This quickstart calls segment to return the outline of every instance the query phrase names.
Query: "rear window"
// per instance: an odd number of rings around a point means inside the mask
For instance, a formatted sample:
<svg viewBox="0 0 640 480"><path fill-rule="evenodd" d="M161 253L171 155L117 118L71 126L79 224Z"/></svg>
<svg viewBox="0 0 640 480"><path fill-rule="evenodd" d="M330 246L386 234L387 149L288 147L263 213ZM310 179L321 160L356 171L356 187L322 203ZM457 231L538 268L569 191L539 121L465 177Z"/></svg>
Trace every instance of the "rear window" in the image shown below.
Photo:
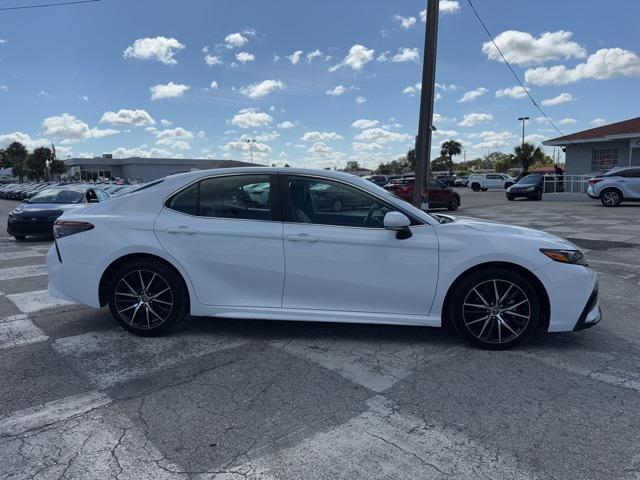
<svg viewBox="0 0 640 480"><path fill-rule="evenodd" d="M31 198L28 203L37 204L74 204L81 203L83 200L84 191L76 189L45 189Z"/></svg>

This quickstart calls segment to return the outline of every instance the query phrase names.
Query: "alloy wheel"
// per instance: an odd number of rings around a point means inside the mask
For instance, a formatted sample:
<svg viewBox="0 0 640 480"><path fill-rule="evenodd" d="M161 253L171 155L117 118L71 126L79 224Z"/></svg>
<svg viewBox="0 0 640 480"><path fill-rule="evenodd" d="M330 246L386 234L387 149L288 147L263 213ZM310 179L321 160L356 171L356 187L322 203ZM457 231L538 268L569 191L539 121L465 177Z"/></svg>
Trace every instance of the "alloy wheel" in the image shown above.
<svg viewBox="0 0 640 480"><path fill-rule="evenodd" d="M463 322L468 331L477 339L481 341L496 344L502 344L513 341L524 333L531 320L532 310L530 300L524 291L515 283L501 279L491 279L478 284L469 291L463 303Z"/></svg>
<svg viewBox="0 0 640 480"><path fill-rule="evenodd" d="M133 270L124 275L117 284L115 291L115 306L120 317L131 326L141 329L153 329L165 323L172 313L174 304L174 298L172 290L166 279L157 273L149 270Z"/></svg>
<svg viewBox="0 0 640 480"><path fill-rule="evenodd" d="M603 195L602 199L604 204L608 206L616 206L619 202L619 197L617 193L613 191L608 191L603 194Z"/></svg>

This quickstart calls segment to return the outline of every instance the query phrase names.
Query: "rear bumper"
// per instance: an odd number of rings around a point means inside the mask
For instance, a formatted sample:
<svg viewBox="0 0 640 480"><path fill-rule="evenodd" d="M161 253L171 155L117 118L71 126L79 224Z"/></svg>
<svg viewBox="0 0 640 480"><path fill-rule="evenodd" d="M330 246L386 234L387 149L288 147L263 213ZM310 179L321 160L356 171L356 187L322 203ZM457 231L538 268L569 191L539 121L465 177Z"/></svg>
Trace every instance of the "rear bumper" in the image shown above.
<svg viewBox="0 0 640 480"><path fill-rule="evenodd" d="M63 253L61 257L62 263L59 259L54 244L47 254L47 268L49 279L48 289L51 296L76 303L80 303L95 308L100 308L99 295L99 285L105 268L96 265L82 264L65 260Z"/></svg>

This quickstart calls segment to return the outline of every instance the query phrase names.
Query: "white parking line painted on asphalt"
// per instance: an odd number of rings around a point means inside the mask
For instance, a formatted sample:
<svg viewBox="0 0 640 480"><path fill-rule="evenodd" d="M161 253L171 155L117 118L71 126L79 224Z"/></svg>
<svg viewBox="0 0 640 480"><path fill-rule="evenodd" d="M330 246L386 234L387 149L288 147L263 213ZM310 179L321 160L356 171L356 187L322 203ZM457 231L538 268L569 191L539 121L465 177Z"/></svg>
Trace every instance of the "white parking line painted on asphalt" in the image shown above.
<svg viewBox="0 0 640 480"><path fill-rule="evenodd" d="M31 313L50 308L71 305L71 303L67 301L50 297L47 290L41 290L37 291L31 291L22 293L6 295L6 298L10 300L22 313Z"/></svg>
<svg viewBox="0 0 640 480"><path fill-rule="evenodd" d="M242 465L231 468L222 473L200 475L198 480L230 480L247 479L274 480L303 479L307 480L324 479L340 480L365 479L371 480L396 478L403 479L453 478L458 479L500 478L519 480L535 478L515 458L497 448L478 444L459 432L437 426L425 424L421 419L401 413L382 397L378 396L367 401L369 409L360 415L333 429L316 435L292 447L254 459L247 453L250 460Z"/></svg>
<svg viewBox="0 0 640 480"><path fill-rule="evenodd" d="M0 319L0 324L2 323L11 322L17 320L21 320L26 319L29 317L25 314L18 314L9 316L1 318ZM4 295L4 294L0 292L0 295Z"/></svg>
<svg viewBox="0 0 640 480"><path fill-rule="evenodd" d="M0 349L4 349L36 343L42 342L48 340L48 336L28 319L15 319L11 321L4 321L0 322Z"/></svg>
<svg viewBox="0 0 640 480"><path fill-rule="evenodd" d="M26 250L22 250L13 252L0 252L0 261L19 259L28 258L40 257L44 256L44 253L33 250L29 250L25 249Z"/></svg>
<svg viewBox="0 0 640 480"><path fill-rule="evenodd" d="M46 265L42 264L38 264L34 265L30 265L15 267L4 268L0 269L0 281L10 280L24 278L47 275L47 270Z"/></svg>
<svg viewBox="0 0 640 480"><path fill-rule="evenodd" d="M57 339L52 346L60 353L73 357L75 362L79 362L82 370L98 388L106 388L115 384L140 376L147 376L168 367L212 353L238 347L249 341L233 335L218 334L209 336L199 333L176 335L166 337L148 338L137 337L121 329L108 331L93 332Z"/></svg>
<svg viewBox="0 0 640 480"><path fill-rule="evenodd" d="M108 396L100 392L94 391L90 392L63 398L23 410L14 412L11 415L0 418L0 436L10 436L19 435L27 431L39 428L59 422L85 413L96 408L109 404L111 400Z"/></svg>
<svg viewBox="0 0 640 480"><path fill-rule="evenodd" d="M364 341L329 338L325 337L320 339L303 338L292 341L274 341L269 344L292 354L305 358L339 374L346 379L379 393L391 388L397 382L405 378L411 373L418 362L422 364L454 356L459 347L447 348L428 347L418 344L409 344L399 345L393 342L385 343L372 343L369 339Z"/></svg>
<svg viewBox="0 0 640 480"><path fill-rule="evenodd" d="M597 240L619 242L628 242L634 239L634 236L626 235L620 235L608 233L582 232L571 233L570 238L573 238L585 240Z"/></svg>

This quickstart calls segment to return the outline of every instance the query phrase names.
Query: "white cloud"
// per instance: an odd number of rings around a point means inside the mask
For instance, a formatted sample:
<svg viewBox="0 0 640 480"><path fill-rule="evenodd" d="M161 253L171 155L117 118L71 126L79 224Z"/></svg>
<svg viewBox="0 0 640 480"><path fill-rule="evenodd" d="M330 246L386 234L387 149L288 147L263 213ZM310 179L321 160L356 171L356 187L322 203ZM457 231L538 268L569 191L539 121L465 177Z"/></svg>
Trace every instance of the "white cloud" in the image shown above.
<svg viewBox="0 0 640 480"><path fill-rule="evenodd" d="M315 50L311 52L306 55L307 61L309 63L313 61L316 57L318 57L322 56L322 52L318 49Z"/></svg>
<svg viewBox="0 0 640 480"><path fill-rule="evenodd" d="M160 84L150 87L151 95L151 100L157 100L162 99L182 97L186 91L190 89L190 87L186 85L182 84L176 84L170 81L167 85Z"/></svg>
<svg viewBox="0 0 640 480"><path fill-rule="evenodd" d="M418 48L402 48L392 57L392 61L398 63L414 61L418 61L419 57Z"/></svg>
<svg viewBox="0 0 640 480"><path fill-rule="evenodd" d="M458 101L458 103L463 103L472 101L485 95L489 92L485 87L479 87L479 88L466 92Z"/></svg>
<svg viewBox="0 0 640 480"><path fill-rule="evenodd" d="M0 38L0 44L6 44L7 42L7 40L2 38Z"/></svg>
<svg viewBox="0 0 640 480"><path fill-rule="evenodd" d="M460 10L460 6L459 1L455 0L440 0L439 8L441 14L445 14L456 13ZM423 22L426 22L426 10L422 10L420 13L420 17Z"/></svg>
<svg viewBox="0 0 640 480"><path fill-rule="evenodd" d="M236 32L228 35L225 38L225 43L228 49L229 48L241 47L248 42L248 39L240 33Z"/></svg>
<svg viewBox="0 0 640 480"><path fill-rule="evenodd" d="M209 54L207 54L204 58L205 64L206 62L208 66L212 66L219 65L223 63L223 61L220 57Z"/></svg>
<svg viewBox="0 0 640 480"><path fill-rule="evenodd" d="M361 104L365 103L367 101L366 97L363 96L359 96L355 98L356 103Z"/></svg>
<svg viewBox="0 0 640 480"><path fill-rule="evenodd" d="M331 89L326 90L326 94L330 96L339 96L344 94L347 90L348 89L341 85L339 85Z"/></svg>
<svg viewBox="0 0 640 480"><path fill-rule="evenodd" d="M0 134L0 145L7 146L14 142L19 142L23 144L27 149L32 150L39 147L44 146L49 146L49 140L45 138L36 139L32 139L30 135L22 132L17 131L10 133L4 134Z"/></svg>
<svg viewBox="0 0 640 480"><path fill-rule="evenodd" d="M517 85L512 87L496 90L495 95L496 98L502 98L506 97L516 99L522 99L527 97L526 91L521 85Z"/></svg>
<svg viewBox="0 0 640 480"><path fill-rule="evenodd" d="M244 64L248 62L256 60L255 59L255 55L251 53L247 52L240 52L236 54L236 59L240 62Z"/></svg>
<svg viewBox="0 0 640 480"><path fill-rule="evenodd" d="M287 59L294 65L298 64L300 60L303 53L303 51L299 50L294 52L290 55L286 56Z"/></svg>
<svg viewBox="0 0 640 480"><path fill-rule="evenodd" d="M231 120L232 125L242 128L254 128L269 125L273 121L273 117L266 113L257 111L253 109L243 109L236 113Z"/></svg>
<svg viewBox="0 0 640 480"><path fill-rule="evenodd" d="M332 72L344 66L352 68L354 70L360 70L369 62L373 60L375 51L374 49L368 49L364 46L359 44L354 44L350 49L348 54L341 63L335 65L328 70Z"/></svg>
<svg viewBox="0 0 640 480"><path fill-rule="evenodd" d="M261 98L267 95L276 90L282 90L286 88L286 86L282 81L278 80L269 79L261 82L241 87L240 90L241 93L251 98Z"/></svg>
<svg viewBox="0 0 640 480"><path fill-rule="evenodd" d="M155 148L148 149L147 145L142 145L142 146L129 149L124 147L120 147L112 151L112 155L116 158L141 157L142 158L163 158L172 157L173 155L171 152L165 149Z"/></svg>
<svg viewBox="0 0 640 480"><path fill-rule="evenodd" d="M527 135L525 138L525 142L533 144L536 144L541 142L547 138L549 138L547 136L540 134L530 134L532 135Z"/></svg>
<svg viewBox="0 0 640 480"><path fill-rule="evenodd" d="M78 97L80 101L88 102L89 100L88 96L86 95L82 95ZM2 91L2 86L0 86L0 91Z"/></svg>
<svg viewBox="0 0 640 480"><path fill-rule="evenodd" d="M391 52L389 51L385 51L378 55L378 56L376 60L381 63L388 61L388 57Z"/></svg>
<svg viewBox="0 0 640 480"><path fill-rule="evenodd" d="M414 17L405 17L396 14L394 17L400 24L403 29L409 29L416 25L416 18Z"/></svg>
<svg viewBox="0 0 640 480"><path fill-rule="evenodd" d="M161 119L160 124L165 127L172 126L173 124L173 122L166 119Z"/></svg>
<svg viewBox="0 0 640 480"><path fill-rule="evenodd" d="M394 132L380 128L371 128L364 130L355 136L355 140L362 142L371 142L379 144L385 144L391 142L406 142L412 139L411 135Z"/></svg>
<svg viewBox="0 0 640 480"><path fill-rule="evenodd" d="M323 142L316 142L309 148L308 152L318 156L324 156L332 154L334 151L334 149Z"/></svg>
<svg viewBox="0 0 640 480"><path fill-rule="evenodd" d="M179 150L189 150L191 147L189 143L185 141L180 140L175 142L170 147Z"/></svg>
<svg viewBox="0 0 640 480"><path fill-rule="evenodd" d="M184 149L185 148L175 147L175 143L178 141L190 140L194 138L194 133L181 127L175 127L177 128L161 130L156 133L156 144L162 146L172 147L180 149Z"/></svg>
<svg viewBox="0 0 640 480"><path fill-rule="evenodd" d="M119 133L119 130L109 129L104 129L90 128L86 123L64 112L61 116L52 116L44 119L42 126L42 134L44 137L60 139L69 142L84 140L94 138L101 138Z"/></svg>
<svg viewBox="0 0 640 480"><path fill-rule="evenodd" d="M8 91L8 87L5 85L0 84L0 92L6 92Z"/></svg>
<svg viewBox="0 0 640 480"><path fill-rule="evenodd" d="M552 60L576 58L586 58L586 51L584 47L571 40L573 33L568 31L544 32L537 38L526 32L508 30L498 35L494 40L507 60L511 63L524 66L543 63ZM503 61L492 42L485 42L482 47L482 51L490 60Z"/></svg>
<svg viewBox="0 0 640 480"><path fill-rule="evenodd" d="M634 52L618 48L602 49L589 56L586 62L581 63L572 68L561 65L550 67L540 67L527 70L525 76L526 81L535 85L563 85L577 82L584 79L596 79L601 80L619 77L640 77L640 58Z"/></svg>
<svg viewBox="0 0 640 480"><path fill-rule="evenodd" d="M256 141L261 142L267 142L272 141L280 137L279 133L275 131L270 131L272 132L266 132L255 136L251 136L246 134L242 135L241 138L243 140L250 139L254 138Z"/></svg>
<svg viewBox="0 0 640 480"><path fill-rule="evenodd" d="M367 129L371 128L376 127L381 123L377 120L361 119L357 119L359 120L354 121L351 126L352 128L361 129Z"/></svg>
<svg viewBox="0 0 640 480"><path fill-rule="evenodd" d="M214 80L213 82L212 80L209 87L211 91L219 89L218 88L218 82Z"/></svg>
<svg viewBox="0 0 640 480"><path fill-rule="evenodd" d="M546 99L541 101L542 106L554 106L575 100L574 99L573 95L569 93L562 93L557 96L552 98Z"/></svg>
<svg viewBox="0 0 640 480"><path fill-rule="evenodd" d="M249 159L252 151L253 157L260 158L266 158L272 151L271 147L261 142L251 143L251 144L243 140L237 140L235 141L231 141L223 146L223 151L228 152L241 152L245 158Z"/></svg>
<svg viewBox="0 0 640 480"><path fill-rule="evenodd" d="M285 121L283 122L278 124L277 127L278 128L283 129L287 129L294 128L296 125L293 123L289 121Z"/></svg>
<svg viewBox="0 0 640 480"><path fill-rule="evenodd" d="M357 142L353 142L352 145L352 149L357 152L372 152L380 150L384 147L376 143L372 143L368 142L367 143Z"/></svg>
<svg viewBox="0 0 640 480"><path fill-rule="evenodd" d="M470 113L465 115L462 121L457 124L460 126L469 127L474 126L478 124L483 123L490 121L494 118L492 114L484 113Z"/></svg>
<svg viewBox="0 0 640 480"><path fill-rule="evenodd" d="M470 138L475 139L482 139L482 143L475 145L477 148L481 148L503 146L508 145L516 137L512 132L506 131L497 132L490 130L477 133L473 133L466 135Z"/></svg>
<svg viewBox="0 0 640 480"><path fill-rule="evenodd" d="M340 140L344 138L335 132L327 132L312 131L304 133L300 140L307 142L314 142L325 141Z"/></svg>
<svg viewBox="0 0 640 480"><path fill-rule="evenodd" d="M450 139L459 135L459 132L455 130L437 130L431 133L434 138L445 138Z"/></svg>
<svg viewBox="0 0 640 480"><path fill-rule="evenodd" d="M566 118L559 120L557 123L560 125L572 125L578 122L577 121L577 120L573 118Z"/></svg>
<svg viewBox="0 0 640 480"><path fill-rule="evenodd" d="M123 54L125 58L133 58L147 60L156 60L166 65L173 65L177 63L174 57L177 52L186 47L176 39L162 36L152 38L143 38L135 40L133 44L126 49Z"/></svg>
<svg viewBox="0 0 640 480"><path fill-rule="evenodd" d="M129 109L121 109L117 112L109 111L104 113L99 123L107 123L115 125L123 125L146 126L153 125L156 123L149 113L142 109L137 109L133 110Z"/></svg>
<svg viewBox="0 0 640 480"><path fill-rule="evenodd" d="M607 124L607 120L603 118L596 118L592 120L591 120L590 124L597 127L598 126L602 126Z"/></svg>

